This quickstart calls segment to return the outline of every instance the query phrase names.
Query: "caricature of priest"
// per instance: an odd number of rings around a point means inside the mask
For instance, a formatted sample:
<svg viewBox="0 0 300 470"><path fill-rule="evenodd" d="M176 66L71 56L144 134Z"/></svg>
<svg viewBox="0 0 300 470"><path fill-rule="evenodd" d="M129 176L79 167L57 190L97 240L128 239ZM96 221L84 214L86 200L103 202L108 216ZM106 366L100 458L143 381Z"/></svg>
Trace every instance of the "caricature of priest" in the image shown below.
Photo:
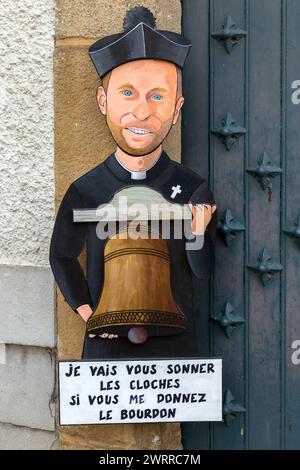
<svg viewBox="0 0 300 470"><path fill-rule="evenodd" d="M101 79L101 84L97 91L97 102L116 144L116 150L106 160L71 184L62 201L56 219L50 247L50 262L56 282L69 305L84 321L88 322L99 303L105 280L105 251L106 241L97 237L94 223L73 223L73 209L95 208L110 201L116 193L127 187L147 187L159 193L169 202L184 205L189 204L192 211L191 230L195 244L202 237L201 249L186 249L186 239L171 238L166 241L170 266L170 281L173 299L178 311L186 320L186 325L179 334L155 335L139 340L139 334L147 331L147 321L132 331L138 334L131 342L110 325L107 331L103 328L98 335L86 333L82 355L83 359L163 357L194 356L198 354L194 336L192 276L206 280L213 274L217 212L213 196L206 181L195 172L171 159L163 149L163 142L173 125L177 123L184 100L182 92L182 69L191 45L189 41L177 33L156 29L155 18L146 7L133 7L124 18L124 32L97 40L89 49L91 59ZM139 278L139 272L123 269L121 275L137 289L135 280ZM85 242L87 243L87 276L83 271L78 260ZM115 294L111 291L113 296L122 295L123 284L121 277L114 281L118 287ZM201 215L203 223L199 232L197 220ZM147 290L148 286L144 285L141 289ZM140 298L144 292L138 292ZM150 294L155 297L155 291Z"/></svg>

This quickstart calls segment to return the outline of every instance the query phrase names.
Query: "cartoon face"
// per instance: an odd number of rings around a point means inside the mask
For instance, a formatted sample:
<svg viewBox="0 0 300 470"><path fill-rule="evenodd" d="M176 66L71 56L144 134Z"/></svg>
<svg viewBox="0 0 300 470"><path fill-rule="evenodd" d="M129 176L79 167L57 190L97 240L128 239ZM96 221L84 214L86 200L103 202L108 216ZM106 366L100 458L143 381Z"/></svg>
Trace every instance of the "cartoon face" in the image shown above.
<svg viewBox="0 0 300 470"><path fill-rule="evenodd" d="M107 123L111 133L118 146L127 153L134 156L146 155L160 146L173 125L177 122L184 99L177 89L178 72L175 65L167 61L144 59L126 63L112 70L106 91L102 85L98 90L97 99L101 111L107 118Z"/></svg>

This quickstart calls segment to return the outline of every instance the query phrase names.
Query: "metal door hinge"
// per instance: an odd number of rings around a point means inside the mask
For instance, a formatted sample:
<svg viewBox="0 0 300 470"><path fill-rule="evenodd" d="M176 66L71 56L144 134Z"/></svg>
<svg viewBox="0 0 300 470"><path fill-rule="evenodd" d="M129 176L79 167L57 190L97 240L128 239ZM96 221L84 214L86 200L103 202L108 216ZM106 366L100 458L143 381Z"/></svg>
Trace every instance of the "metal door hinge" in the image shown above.
<svg viewBox="0 0 300 470"><path fill-rule="evenodd" d="M218 229L224 241L227 246L230 246L235 238L239 232L245 231L245 226L234 218L230 210L231 209L226 209L224 214L220 219L220 221L218 225Z"/></svg>
<svg viewBox="0 0 300 470"><path fill-rule="evenodd" d="M229 55L232 51L233 47L240 41L240 39L246 36L247 32L243 30L236 26L236 23L233 18L228 14L225 21L222 25L221 30L211 33L211 36L221 43L223 44L223 46Z"/></svg>
<svg viewBox="0 0 300 470"><path fill-rule="evenodd" d="M242 317L235 313L234 314L234 309L232 305L228 302L226 302L226 303L222 310L216 316L212 317L212 319L220 324L224 330L227 337L230 337L236 328L238 326L244 323L245 323L245 321Z"/></svg>
<svg viewBox="0 0 300 470"><path fill-rule="evenodd" d="M223 142L227 150L230 151L239 138L246 134L246 129L241 126L236 124L231 113L227 111L226 117L222 119L222 127L212 129L212 134L220 138Z"/></svg>
<svg viewBox="0 0 300 470"><path fill-rule="evenodd" d="M224 421L227 426L229 426L232 421L239 415L239 414L247 412L245 411L247 410L238 403L236 401L231 391L227 390L225 393L225 396L223 404L223 415Z"/></svg>
<svg viewBox="0 0 300 470"><path fill-rule="evenodd" d="M300 216L299 214L298 219L295 223L294 222L295 228L289 229L287 228L283 230L287 235L295 239L296 239L299 249L300 247Z"/></svg>
<svg viewBox="0 0 300 470"><path fill-rule="evenodd" d="M272 184L271 179L282 173L282 169L280 167L273 165L269 156L265 150L257 160L258 166L256 167L251 167L247 168L247 172L256 178L260 184L263 190L267 190L269 197L270 202L272 198Z"/></svg>
<svg viewBox="0 0 300 470"><path fill-rule="evenodd" d="M267 248L263 248L257 259L258 259L258 264L250 263L246 266L250 269L259 274L263 285L266 286L273 282L273 278L276 273L280 272L283 268L282 264L276 263L272 263L271 254Z"/></svg>

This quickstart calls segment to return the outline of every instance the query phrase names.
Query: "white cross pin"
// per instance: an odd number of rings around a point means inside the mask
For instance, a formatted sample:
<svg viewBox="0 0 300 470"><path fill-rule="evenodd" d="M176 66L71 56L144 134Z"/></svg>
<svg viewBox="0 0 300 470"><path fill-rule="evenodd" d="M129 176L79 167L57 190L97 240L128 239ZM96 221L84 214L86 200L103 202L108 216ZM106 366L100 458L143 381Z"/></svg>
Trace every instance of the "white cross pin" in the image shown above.
<svg viewBox="0 0 300 470"><path fill-rule="evenodd" d="M172 189L173 191L170 197L173 199L177 196L176 195L181 193L182 192L181 190L181 186L179 185L175 186L173 186Z"/></svg>

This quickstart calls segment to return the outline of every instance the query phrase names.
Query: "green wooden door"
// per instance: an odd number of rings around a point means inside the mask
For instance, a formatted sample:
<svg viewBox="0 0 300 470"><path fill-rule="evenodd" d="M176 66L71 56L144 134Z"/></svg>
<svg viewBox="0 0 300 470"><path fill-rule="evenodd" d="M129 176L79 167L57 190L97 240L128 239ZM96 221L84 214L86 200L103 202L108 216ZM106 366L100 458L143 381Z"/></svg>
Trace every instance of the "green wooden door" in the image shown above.
<svg viewBox="0 0 300 470"><path fill-rule="evenodd" d="M183 162L201 174L211 185L219 211L219 231L214 279L209 283L195 281L195 312L197 316L199 353L203 357L223 357L223 383L225 406L224 423L189 423L183 426L183 440L185 449L300 449L300 369L298 349L300 342L300 120L300 0L183 0L183 33L192 40L193 46L184 75L185 102L183 118Z"/></svg>

